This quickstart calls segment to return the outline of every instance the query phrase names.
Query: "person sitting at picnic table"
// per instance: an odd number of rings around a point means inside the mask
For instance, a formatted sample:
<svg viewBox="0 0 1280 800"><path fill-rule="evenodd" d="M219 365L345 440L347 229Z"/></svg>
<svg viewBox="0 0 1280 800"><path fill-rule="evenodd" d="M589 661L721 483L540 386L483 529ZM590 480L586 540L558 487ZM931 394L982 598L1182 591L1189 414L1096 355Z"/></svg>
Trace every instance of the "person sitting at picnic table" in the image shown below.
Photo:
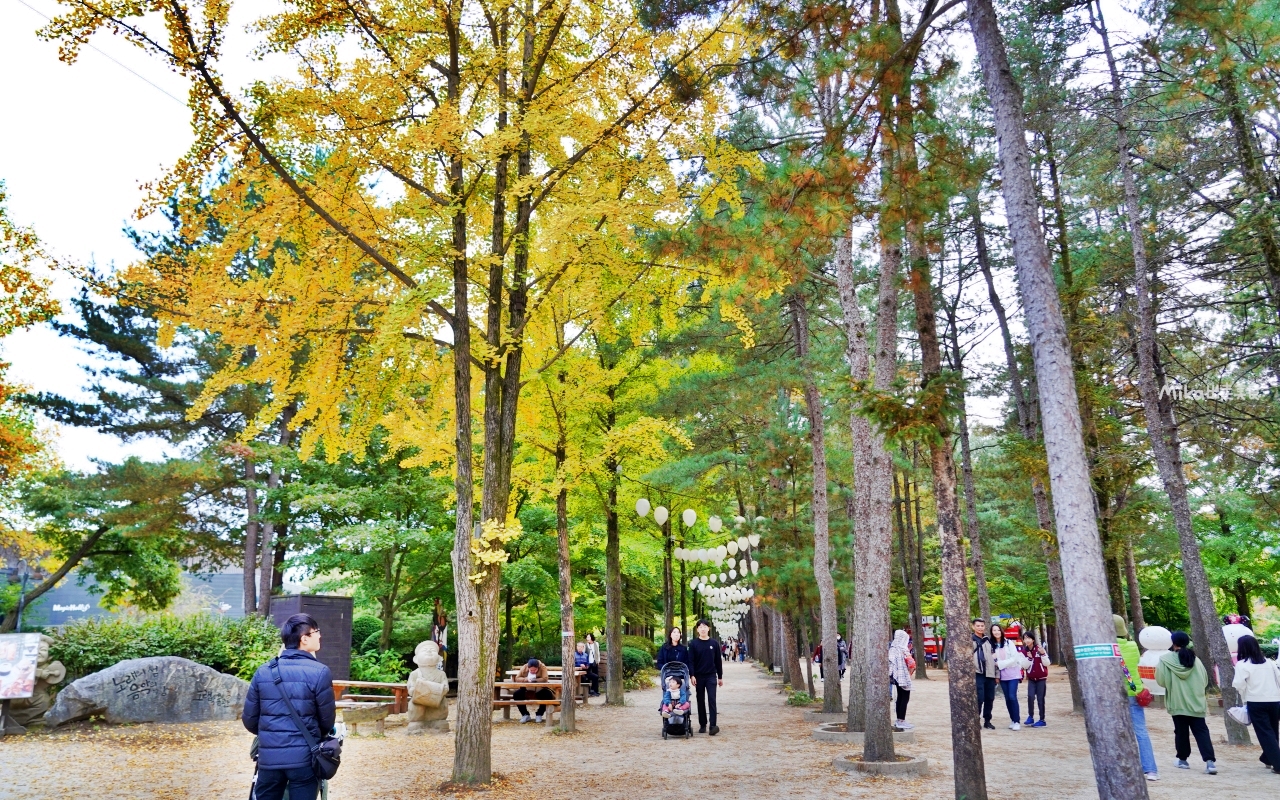
<svg viewBox="0 0 1280 800"><path fill-rule="evenodd" d="M576 651L574 655L574 663L575 671L580 669L585 671L589 669L590 658L587 649L586 641L579 641L576 645Z"/></svg>
<svg viewBox="0 0 1280 800"><path fill-rule="evenodd" d="M515 681L522 683L547 683L547 668L541 661L535 658L531 658L516 676ZM531 697L548 700L554 699L554 693L546 687L542 687L535 690L525 688L521 688L514 691L512 697L518 701ZM537 704L536 719L531 718L525 705L518 703L517 708L521 715L521 724L535 721L540 723L544 721L544 704Z"/></svg>

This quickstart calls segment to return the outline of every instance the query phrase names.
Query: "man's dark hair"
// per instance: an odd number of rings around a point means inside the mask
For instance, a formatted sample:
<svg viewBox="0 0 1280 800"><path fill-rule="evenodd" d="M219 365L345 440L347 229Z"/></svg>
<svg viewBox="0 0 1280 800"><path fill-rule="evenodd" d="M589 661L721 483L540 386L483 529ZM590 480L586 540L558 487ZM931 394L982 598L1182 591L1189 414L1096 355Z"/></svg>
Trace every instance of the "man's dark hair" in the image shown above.
<svg viewBox="0 0 1280 800"><path fill-rule="evenodd" d="M987 624L986 620L984 620L981 618L975 618L971 620L971 625L980 622L984 622L982 623Z"/></svg>
<svg viewBox="0 0 1280 800"><path fill-rule="evenodd" d="M307 614L295 614L286 620L280 629L282 642L287 649L300 649L300 639L319 627L317 621L311 616Z"/></svg>
<svg viewBox="0 0 1280 800"><path fill-rule="evenodd" d="M700 619L696 622L694 627L696 632L698 627L700 627L704 625L708 627L709 631L713 628L711 622L704 618L705 619Z"/></svg>

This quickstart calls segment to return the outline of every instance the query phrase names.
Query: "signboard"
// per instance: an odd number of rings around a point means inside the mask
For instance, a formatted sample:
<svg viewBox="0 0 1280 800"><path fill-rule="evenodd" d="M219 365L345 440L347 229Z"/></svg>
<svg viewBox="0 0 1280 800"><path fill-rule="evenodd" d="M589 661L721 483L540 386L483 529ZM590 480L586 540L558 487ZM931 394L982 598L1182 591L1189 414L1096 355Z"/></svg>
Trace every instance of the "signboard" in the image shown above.
<svg viewBox="0 0 1280 800"><path fill-rule="evenodd" d="M1074 647L1075 658L1078 660L1104 658L1123 658L1118 644L1081 644Z"/></svg>
<svg viewBox="0 0 1280 800"><path fill-rule="evenodd" d="M40 634L36 633L0 634L0 700L5 700L31 697L35 688L36 672L40 642Z"/></svg>

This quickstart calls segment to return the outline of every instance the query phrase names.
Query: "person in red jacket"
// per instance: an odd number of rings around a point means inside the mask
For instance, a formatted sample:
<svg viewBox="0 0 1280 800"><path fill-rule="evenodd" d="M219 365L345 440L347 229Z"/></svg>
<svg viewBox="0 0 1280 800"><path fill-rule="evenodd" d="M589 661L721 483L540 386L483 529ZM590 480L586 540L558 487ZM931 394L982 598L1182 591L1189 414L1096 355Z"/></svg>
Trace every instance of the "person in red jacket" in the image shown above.
<svg viewBox="0 0 1280 800"><path fill-rule="evenodd" d="M1045 716L1045 695L1050 659L1045 648L1037 643L1034 633L1029 630L1023 632L1021 643L1018 648L1023 657L1031 662L1031 666L1023 671L1027 686L1027 700L1028 716L1023 724L1029 727L1046 727ZM1038 702L1039 710L1039 722L1035 721L1035 706Z"/></svg>

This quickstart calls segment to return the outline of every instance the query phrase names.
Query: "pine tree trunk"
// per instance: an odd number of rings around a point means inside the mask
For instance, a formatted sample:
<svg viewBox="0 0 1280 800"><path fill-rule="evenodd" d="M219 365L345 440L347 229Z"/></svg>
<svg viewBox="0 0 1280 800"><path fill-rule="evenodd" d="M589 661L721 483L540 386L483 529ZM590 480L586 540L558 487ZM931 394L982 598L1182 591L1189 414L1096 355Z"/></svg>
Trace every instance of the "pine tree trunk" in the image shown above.
<svg viewBox="0 0 1280 800"><path fill-rule="evenodd" d="M894 759L890 690L876 668L882 663L891 635L888 606L891 579L892 519L892 461L885 449L883 435L871 425L869 418L855 412L850 421L855 477L855 577L854 626L850 632L848 669L850 678L847 730L864 732L864 760ZM835 264L846 339L845 355L855 384L870 379L875 390L888 390L897 374L898 275L901 261L901 245L891 232L888 220L882 220L874 377L865 327L853 280L851 242L847 234L837 242Z"/></svg>
<svg viewBox="0 0 1280 800"><path fill-rule="evenodd" d="M1060 553L1075 648L1112 644L1115 639L1105 591L1105 570L1098 536L1088 464L1084 448L1080 413L1066 328L1038 216L1038 202L1025 137L1021 94L1011 71L991 0L967 0L968 17L994 116L1006 211L1035 368ZM1143 800L1148 794L1124 692L1120 691L1122 676L1117 657L1079 659L1077 666L1082 688L1086 688L1085 719L1100 800Z"/></svg>
<svg viewBox="0 0 1280 800"><path fill-rule="evenodd" d="M662 525L663 545L663 560L662 564L663 592L664 630L668 634L674 625L674 584L672 571L673 557L673 543L671 531L671 520L670 516Z"/></svg>
<svg viewBox="0 0 1280 800"><path fill-rule="evenodd" d="M837 598L830 562L828 486L824 412L809 357L809 324L803 297L797 294L791 300L797 355L803 377L803 390L809 421L809 436L811 445L813 538L814 542L813 568L819 597L823 659L823 713L838 713L843 710L838 662L837 634L838 630Z"/></svg>
<svg viewBox="0 0 1280 800"><path fill-rule="evenodd" d="M1180 546L1182 569L1189 606L1194 606L1192 620L1199 616L1199 630L1194 633L1198 642L1206 643L1213 667L1217 669L1224 707L1240 705L1238 693L1231 686L1234 676L1234 664L1221 628L1217 623L1213 598L1194 531L1184 471L1182 467L1178 427L1171 408L1162 406L1157 368L1157 334L1150 279L1151 270L1146 251L1137 186L1130 159L1128 118L1119 75L1110 44L1108 32L1099 7L1096 28L1101 35L1110 72L1112 100L1117 130L1117 145L1134 266L1137 327L1138 386L1153 454L1162 483L1169 501ZM1223 714L1229 744L1250 744L1248 729Z"/></svg>
<svg viewBox="0 0 1280 800"><path fill-rule="evenodd" d="M257 478L255 461L250 457L244 457L243 464L246 498L246 530L243 552L243 606L245 614L255 613L257 606L256 581L259 529L256 482Z"/></svg>
<svg viewBox="0 0 1280 800"><path fill-rule="evenodd" d="M1031 479L1033 497L1039 527L1050 540L1041 540L1041 548L1045 561L1056 623L1055 628L1061 642L1062 663L1067 670L1074 713L1083 713L1083 700L1071 640L1070 614L1067 606L1065 584L1063 579L1048 497L1043 483L1037 475ZM995 286L985 241L984 227L979 206L975 197L972 204L977 252L977 260L987 285L989 300L995 313L1002 338L1011 393L1014 399L1021 435L1028 442L1039 441L1041 436L1031 413L1031 397L1021 375L1005 310Z"/></svg>
<svg viewBox="0 0 1280 800"><path fill-rule="evenodd" d="M1126 536L1125 545L1125 572L1129 601L1130 613L1134 627L1134 634L1136 638L1141 631L1146 626L1139 582L1131 539Z"/></svg>
<svg viewBox="0 0 1280 800"><path fill-rule="evenodd" d="M902 491L898 489L897 475L895 469L893 481L895 520L902 556L903 579L907 594L914 655L916 659L915 678L928 679L924 653L921 593L922 574L920 568L919 542L911 521L910 513L903 514L903 509L909 502L910 485L905 473Z"/></svg>
<svg viewBox="0 0 1280 800"><path fill-rule="evenodd" d="M792 615L786 612L779 612L781 623L782 654L784 666L789 683L794 691L806 691L805 677L797 647L797 631Z"/></svg>
<svg viewBox="0 0 1280 800"><path fill-rule="evenodd" d="M945 415L936 410L928 421L938 434L929 442L937 524L941 545L942 590L952 666L948 671L954 781L956 797L977 800L986 797L985 768L974 670L965 668L969 638L963 635L969 628L970 600L959 514L951 426ZM925 391L938 391L942 375L941 349L936 328L931 272L920 221L910 220L907 224L910 243L909 284L912 289L921 359L921 380Z"/></svg>
<svg viewBox="0 0 1280 800"><path fill-rule="evenodd" d="M964 395L962 392L958 420L958 426L961 448L963 483L965 496L967 531L970 544L971 564L981 617L989 622L991 618L991 606L985 571L981 538L976 506L976 489L972 464L969 431L964 403ZM963 368L958 345L958 333L952 338L953 369L963 376ZM964 385L963 377L960 384Z"/></svg>

